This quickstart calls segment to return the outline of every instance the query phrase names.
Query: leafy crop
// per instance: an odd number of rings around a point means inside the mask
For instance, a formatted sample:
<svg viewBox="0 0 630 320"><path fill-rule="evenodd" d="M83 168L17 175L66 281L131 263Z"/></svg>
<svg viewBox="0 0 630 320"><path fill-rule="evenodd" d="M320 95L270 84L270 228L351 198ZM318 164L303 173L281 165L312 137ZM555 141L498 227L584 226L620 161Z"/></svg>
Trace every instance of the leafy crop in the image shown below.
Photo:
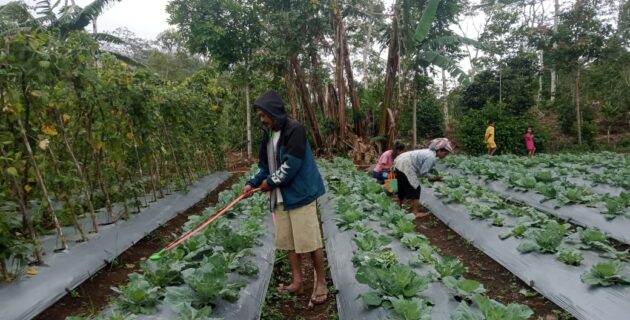
<svg viewBox="0 0 630 320"><path fill-rule="evenodd" d="M159 302L160 296L159 288L152 285L140 275L136 273L132 273L128 276L130 281L125 285L118 287L113 287L110 289L119 294L116 304L123 310L134 313L141 313L146 314L156 312L156 306Z"/></svg>
<svg viewBox="0 0 630 320"><path fill-rule="evenodd" d="M482 294L486 292L486 291L482 284L477 281L468 279L457 279L451 276L445 276L442 280L445 286L451 290L455 296L461 299L469 299L476 294Z"/></svg>
<svg viewBox="0 0 630 320"><path fill-rule="evenodd" d="M424 277L417 274L408 266L400 264L396 264L386 268L382 268L366 266L359 267L355 276L358 282L369 286L373 290L360 296L368 306L375 307L381 306L391 307L391 302L388 298L397 297L411 298L415 297L418 293L427 289L428 285L431 281L430 278Z"/></svg>
<svg viewBox="0 0 630 320"><path fill-rule="evenodd" d="M143 271L144 278L154 286L163 287L170 285L182 284L183 280L180 273L185 264L182 262L172 258L172 256L166 256L157 261L150 260L146 260L141 263L141 267Z"/></svg>
<svg viewBox="0 0 630 320"><path fill-rule="evenodd" d="M551 221L545 225L543 229L533 233L533 240L528 240L520 244L517 249L522 253L526 253L536 251L543 253L554 253L558 251L558 248L562 242L569 226L568 224L559 224L555 221Z"/></svg>
<svg viewBox="0 0 630 320"><path fill-rule="evenodd" d="M457 277L463 274L467 269L460 260L455 257L445 256L438 260L435 264L435 268L439 275L443 278L448 276Z"/></svg>
<svg viewBox="0 0 630 320"><path fill-rule="evenodd" d="M517 224L519 225L514 226L510 232L504 233L499 235L500 239L504 240L512 236L516 238L523 238L528 229L525 225L521 224Z"/></svg>
<svg viewBox="0 0 630 320"><path fill-rule="evenodd" d="M588 229L579 228L578 231L579 236L582 243L582 248L594 250L602 252L602 256L616 259L627 260L630 256L628 250L624 251L618 251L611 245L606 236L603 232L598 229L594 228L586 228Z"/></svg>
<svg viewBox="0 0 630 320"><path fill-rule="evenodd" d="M473 312L466 302L463 302L457 307L452 316L452 320L527 320L533 315L533 311L528 306L519 304L513 304L504 305L494 300L492 300L480 295L475 295L472 299L478 306L483 316L482 317Z"/></svg>
<svg viewBox="0 0 630 320"><path fill-rule="evenodd" d="M392 306L393 319L408 320L431 320L431 307L429 303L425 300L417 297L410 299L405 299L394 297L388 298Z"/></svg>
<svg viewBox="0 0 630 320"><path fill-rule="evenodd" d="M337 218L333 219L337 222L337 226L342 230L346 230L351 229L353 224L363 219L364 215L356 209L347 209L349 210L340 211Z"/></svg>
<svg viewBox="0 0 630 320"><path fill-rule="evenodd" d="M588 271L581 276L582 283L592 286L610 286L619 284L630 285L630 276L621 274L624 269L624 264L620 261L613 260L613 261L597 263Z"/></svg>
<svg viewBox="0 0 630 320"><path fill-rule="evenodd" d="M178 306L178 319L181 320L220 320L217 318L213 318L209 316L212 312L212 306L205 306L199 309L195 308L189 303L183 303Z"/></svg>
<svg viewBox="0 0 630 320"><path fill-rule="evenodd" d="M575 250L561 250L558 254L556 259L568 265L571 265L576 266L580 265L583 260L583 256L579 251Z"/></svg>
<svg viewBox="0 0 630 320"><path fill-rule="evenodd" d="M187 269L182 272L183 277L187 286L181 287L167 287L165 301L172 305L178 306L185 303L189 302L194 306L206 306L215 300L220 297L228 301L235 302L239 296L239 289L245 283L230 283L228 279L229 263L223 255L217 254L210 257L205 258L200 267L196 269Z"/></svg>
<svg viewBox="0 0 630 320"><path fill-rule="evenodd" d="M486 320L526 320L533 315L533 311L527 306L520 304L513 304L504 305L494 300L479 295L475 295L473 300L478 306Z"/></svg>
<svg viewBox="0 0 630 320"><path fill-rule="evenodd" d="M417 233L408 233L404 234L400 241L406 247L412 250L415 250L420 248L424 245L428 243L428 239L424 236Z"/></svg>

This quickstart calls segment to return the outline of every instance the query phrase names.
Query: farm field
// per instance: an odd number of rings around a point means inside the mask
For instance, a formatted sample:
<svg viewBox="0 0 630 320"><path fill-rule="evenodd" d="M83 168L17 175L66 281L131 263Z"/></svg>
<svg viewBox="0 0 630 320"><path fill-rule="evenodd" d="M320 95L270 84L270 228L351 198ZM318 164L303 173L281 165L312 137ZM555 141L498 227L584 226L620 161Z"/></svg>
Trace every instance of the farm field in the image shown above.
<svg viewBox="0 0 630 320"><path fill-rule="evenodd" d="M630 320L630 1L358 0L275 1L271 0L0 0L0 320Z"/></svg>

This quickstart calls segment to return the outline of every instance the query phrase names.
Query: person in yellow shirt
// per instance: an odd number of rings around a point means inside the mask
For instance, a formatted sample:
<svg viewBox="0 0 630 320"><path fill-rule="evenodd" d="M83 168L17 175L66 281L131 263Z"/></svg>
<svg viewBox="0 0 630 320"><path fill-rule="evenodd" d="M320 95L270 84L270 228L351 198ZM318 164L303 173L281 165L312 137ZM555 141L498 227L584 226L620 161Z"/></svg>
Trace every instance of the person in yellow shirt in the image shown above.
<svg viewBox="0 0 630 320"><path fill-rule="evenodd" d="M492 119L488 122L488 126L485 132L484 140L488 151L488 155L492 156L495 152L497 147L495 141L495 123Z"/></svg>

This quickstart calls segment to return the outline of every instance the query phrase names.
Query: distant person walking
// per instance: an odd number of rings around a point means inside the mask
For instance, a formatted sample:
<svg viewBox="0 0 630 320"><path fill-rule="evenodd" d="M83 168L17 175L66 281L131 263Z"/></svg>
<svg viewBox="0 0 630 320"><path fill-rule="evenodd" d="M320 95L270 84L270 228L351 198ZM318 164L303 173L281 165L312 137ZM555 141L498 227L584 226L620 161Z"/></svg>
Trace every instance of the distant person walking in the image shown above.
<svg viewBox="0 0 630 320"><path fill-rule="evenodd" d="M489 155L493 156L496 151L497 146L495 142L495 123L492 119L488 122L488 126L485 132L484 140L488 151L488 155Z"/></svg>
<svg viewBox="0 0 630 320"><path fill-rule="evenodd" d="M525 142L528 153L529 160L530 158L531 160L535 152L536 147L535 149L534 136L533 131L531 127L527 127L525 137Z"/></svg>

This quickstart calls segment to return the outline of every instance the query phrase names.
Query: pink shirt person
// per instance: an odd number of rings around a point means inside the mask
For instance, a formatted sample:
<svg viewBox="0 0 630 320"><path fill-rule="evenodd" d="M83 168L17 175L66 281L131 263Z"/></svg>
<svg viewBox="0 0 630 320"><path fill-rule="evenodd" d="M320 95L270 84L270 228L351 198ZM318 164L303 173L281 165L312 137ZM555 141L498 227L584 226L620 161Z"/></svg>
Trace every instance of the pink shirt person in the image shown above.
<svg viewBox="0 0 630 320"><path fill-rule="evenodd" d="M535 150L535 145L533 139L534 137L533 133L532 133L528 131L525 136L526 147L528 151Z"/></svg>
<svg viewBox="0 0 630 320"><path fill-rule="evenodd" d="M378 161L374 169L374 171L379 172L388 170L390 169L392 165L394 160L393 155L393 150L387 150L380 156Z"/></svg>

